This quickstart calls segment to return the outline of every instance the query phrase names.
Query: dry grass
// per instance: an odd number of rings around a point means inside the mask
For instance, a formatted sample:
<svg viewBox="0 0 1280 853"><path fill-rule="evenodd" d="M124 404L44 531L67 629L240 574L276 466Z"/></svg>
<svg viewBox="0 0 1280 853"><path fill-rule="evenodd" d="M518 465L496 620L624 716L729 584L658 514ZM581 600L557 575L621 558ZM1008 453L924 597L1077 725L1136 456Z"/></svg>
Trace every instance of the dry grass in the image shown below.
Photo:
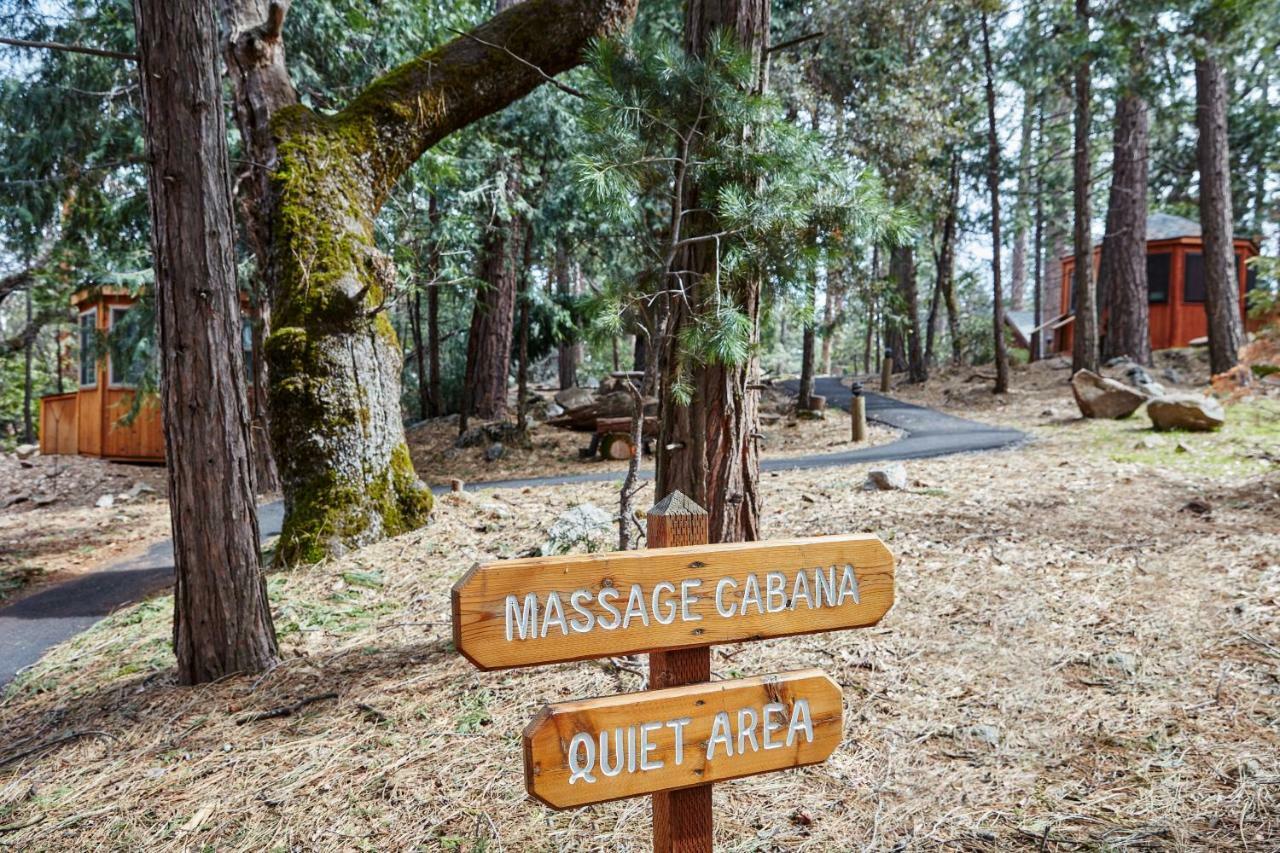
<svg viewBox="0 0 1280 853"><path fill-rule="evenodd" d="M1273 461L1248 455L1237 466L1199 466L1194 455L1166 452L1158 462L1112 458L1115 430L1141 426L1076 422L1036 428L1037 442L1014 451L911 463L912 492L864 493L860 468L765 477L765 529L768 536L874 530L899 557L898 604L875 629L716 648L712 664L719 678L820 665L845 687L845 741L826 765L716 786L717 850L961 849L965 850L1278 849L1280 812L1280 475ZM539 542L554 508L587 498L608 506L615 487L602 485L443 498L430 527L329 563L269 580L285 662L270 674L197 688L173 686L166 597L127 610L47 656L0 704L0 761L69 732L96 731L0 767L0 842L16 849L423 850L648 850L649 805L639 799L557 814L524 798L519 732L543 702L640 689L643 676L607 661L489 674L476 672L450 648L448 587L473 561L510 556ZM237 724L247 716L331 691L338 693L290 716ZM1065 408L1059 392L1045 392L1027 406Z"/></svg>

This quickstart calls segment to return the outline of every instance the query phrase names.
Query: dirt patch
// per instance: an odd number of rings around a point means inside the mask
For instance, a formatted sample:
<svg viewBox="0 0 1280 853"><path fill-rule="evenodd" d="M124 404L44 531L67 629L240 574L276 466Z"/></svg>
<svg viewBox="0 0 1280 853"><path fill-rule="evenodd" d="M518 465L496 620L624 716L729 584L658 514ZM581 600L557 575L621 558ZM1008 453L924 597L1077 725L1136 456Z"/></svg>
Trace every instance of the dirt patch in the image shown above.
<svg viewBox="0 0 1280 853"><path fill-rule="evenodd" d="M717 848L738 850L931 849L1271 849L1280 830L1280 534L1277 463L1251 454L1213 462L1169 447L1130 452L1139 423L1052 420L1038 413L1056 403L1029 394L996 410L1037 437L1016 450L907 463L910 491L864 492L866 466L765 476L761 484L767 537L874 530L892 546L899 560L897 604L877 628L716 648L712 666L718 679L820 665L845 689L845 738L830 761L820 766L716 786ZM19 849L217 849L647 850L650 804L641 798L559 814L524 797L518 733L543 703L643 688L642 658L493 673L476 672L450 646L448 587L474 561L513 556L540 543L557 511L586 499L610 507L616 484L444 496L429 527L325 564L270 577L269 587L285 660L273 673L197 688L174 687L167 597L130 608L53 652L12 687L0 706L0 760L33 751L0 767L0 827ZM1231 408L1219 453L1267 440L1231 441L1250 421ZM293 715L238 724L248 716L332 692Z"/></svg>
<svg viewBox="0 0 1280 853"><path fill-rule="evenodd" d="M164 467L109 462L91 457L67 456L36 456L24 462L10 454L0 456L0 551L0 603L7 603L38 588L144 550L148 545L169 534L168 508L165 500L166 476Z"/></svg>

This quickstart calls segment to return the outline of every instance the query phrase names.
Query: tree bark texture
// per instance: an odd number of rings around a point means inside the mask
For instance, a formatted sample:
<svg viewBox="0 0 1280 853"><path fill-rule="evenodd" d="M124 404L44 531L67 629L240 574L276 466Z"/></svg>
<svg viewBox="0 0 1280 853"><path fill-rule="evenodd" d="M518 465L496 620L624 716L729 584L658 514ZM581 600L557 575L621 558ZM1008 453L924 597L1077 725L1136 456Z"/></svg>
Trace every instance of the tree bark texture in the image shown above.
<svg viewBox="0 0 1280 853"><path fill-rule="evenodd" d="M559 344L557 362L559 387L562 390L577 386L577 369L581 344L575 341L564 341ZM559 239L556 245L554 266L555 285L558 293L566 297L574 295L574 281L571 274L567 248L563 239Z"/></svg>
<svg viewBox="0 0 1280 853"><path fill-rule="evenodd" d="M1000 152L997 127L994 71L987 16L985 12L981 16L982 41L984 60L987 116L988 182L990 195L992 242L993 326L996 375L994 393L1007 393L1009 386L1009 368L1004 329L1005 321L1001 272L1002 239L1001 234L999 185L1000 177Z"/></svg>
<svg viewBox="0 0 1280 853"><path fill-rule="evenodd" d="M826 254L826 288L822 320L823 330L821 349L822 373L829 376L832 371L832 357L834 345L838 337L837 318L840 314L844 293L843 271L837 251L829 249Z"/></svg>
<svg viewBox="0 0 1280 853"><path fill-rule="evenodd" d="M958 155L952 154L947 210L944 226L938 274L942 281L942 294L947 313L948 334L950 339L953 365L960 365L963 356L960 329L959 311L955 280L955 243L958 215L960 180L960 167Z"/></svg>
<svg viewBox="0 0 1280 853"><path fill-rule="evenodd" d="M298 104L278 111L270 121L278 158L270 179L273 200L272 263L274 327L267 340L273 442L285 492L286 516L277 555L285 562L311 561L421 525L431 509L430 493L419 480L409 459L400 414L400 347L384 309L394 279L392 263L374 246L374 218L399 178L432 144L523 96L553 75L579 64L586 42L627 25L635 13L635 0L526 0L464 35L383 75L340 112L326 116Z"/></svg>
<svg viewBox="0 0 1280 853"><path fill-rule="evenodd" d="M798 406L800 410L811 410L815 375L816 335L815 322L817 282L817 271L815 267L809 271L805 293L807 318L802 332L802 363L799 383Z"/></svg>
<svg viewBox="0 0 1280 853"><path fill-rule="evenodd" d="M1224 70L1209 46L1197 57L1195 69L1196 88L1197 158L1200 175L1200 195L1199 204L1204 250L1210 367L1214 374L1226 372L1237 364L1243 338L1238 281L1233 243L1233 221L1227 111L1229 93Z"/></svg>
<svg viewBox="0 0 1280 853"><path fill-rule="evenodd" d="M1028 230L1030 199L1032 137L1035 109L1035 99L1031 89L1025 89L1020 132L1020 145L1018 157L1016 194L1014 208L1014 236L1011 262L1010 307L1014 310L1021 310L1024 306L1027 275Z"/></svg>
<svg viewBox="0 0 1280 853"><path fill-rule="evenodd" d="M518 193L520 167L514 163L501 164L495 173L503 183L498 190L504 197L504 202L497 204L486 226L479 276L482 285L475 298L469 333L464 381L470 402L468 413L487 419L503 418L507 412L507 392L517 296L521 274L520 266L524 229L521 220L513 212Z"/></svg>
<svg viewBox="0 0 1280 853"><path fill-rule="evenodd" d="M1091 76L1090 57L1086 54L1078 58L1074 78L1074 141L1073 160L1074 252L1076 259L1073 278L1073 303L1074 315L1072 372L1085 369L1096 372L1098 368L1098 321L1092 257L1090 198L1091 166L1089 135L1091 120ZM1086 35L1089 28L1089 0L1076 0L1076 24Z"/></svg>
<svg viewBox="0 0 1280 853"><path fill-rule="evenodd" d="M1103 338L1103 357L1127 356L1141 364L1151 364L1146 253L1148 111L1146 102L1139 94L1128 92L1118 97L1114 127L1112 176L1107 213L1107 222L1099 267L1098 284L1099 300L1107 309L1106 329Z"/></svg>
<svg viewBox="0 0 1280 853"><path fill-rule="evenodd" d="M688 406L675 405L671 392L681 361L677 354L663 354L661 375L663 411L657 461L657 494L680 491L708 510L710 542L751 541L759 536L759 456L754 434L758 432L757 392L748 388L756 372L755 350L758 344L761 283L752 279L723 284L723 295L751 320L751 356L744 365L698 362L691 367L692 398ZM767 86L766 52L770 18L769 0L688 0L685 21L685 48L689 54L701 55L713 33L727 30L753 58L758 90ZM695 310L708 305L718 259L714 240L691 243L682 251L675 268L689 271ZM685 230L691 236L715 230L708 213L699 212L698 187L687 190ZM681 312L673 312L670 340L677 341Z"/></svg>
<svg viewBox="0 0 1280 853"><path fill-rule="evenodd" d="M924 363L919 306L918 286L913 248L908 245L893 248L890 257L891 274L897 287L900 308L905 316L893 324L890 348L894 349L895 371L900 370L899 366L905 366L910 382L924 382L927 378L927 370Z"/></svg>
<svg viewBox="0 0 1280 853"><path fill-rule="evenodd" d="M181 683L205 683L233 673L262 671L275 663L277 649L263 575L249 454L251 446L240 335L240 306L235 277L228 153L218 65L215 15L211 0L134 0L150 180L149 184L161 359L161 390L176 574L174 643Z"/></svg>
<svg viewBox="0 0 1280 853"><path fill-rule="evenodd" d="M268 283L272 220L271 171L276 162L275 141L271 131L271 118L278 110L297 103L297 96L286 69L282 31L290 0L216 0L222 24L221 44L232 95L233 112L243 145L243 163L237 183L239 216L249 246L255 257L259 276L250 298L251 346L254 378L248 389L256 491L271 492L280 488L279 474L270 444L269 391L268 369L264 355L264 343L271 326L271 296Z"/></svg>

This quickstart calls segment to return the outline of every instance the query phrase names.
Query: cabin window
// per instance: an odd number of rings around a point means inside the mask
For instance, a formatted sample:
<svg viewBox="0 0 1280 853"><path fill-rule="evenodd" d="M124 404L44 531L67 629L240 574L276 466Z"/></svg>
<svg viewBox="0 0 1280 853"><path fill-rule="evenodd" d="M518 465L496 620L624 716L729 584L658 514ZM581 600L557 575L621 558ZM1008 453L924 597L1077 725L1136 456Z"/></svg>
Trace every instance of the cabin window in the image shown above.
<svg viewBox="0 0 1280 853"><path fill-rule="evenodd" d="M1167 304L1169 300L1169 291L1172 253L1148 254L1146 261L1148 284L1148 300L1150 304Z"/></svg>
<svg viewBox="0 0 1280 853"><path fill-rule="evenodd" d="M126 355L117 352L113 354L108 352L108 363L109 383L111 387L133 387L134 383L131 377L131 366ZM111 307L110 312L110 328L114 330L117 324L122 322L130 307Z"/></svg>
<svg viewBox="0 0 1280 853"><path fill-rule="evenodd" d="M80 386L86 388L97 386L97 333L96 328L97 312L95 308L81 313L79 318Z"/></svg>
<svg viewBox="0 0 1280 853"><path fill-rule="evenodd" d="M1246 292L1251 292L1260 289L1258 273L1256 265L1246 263L1245 286Z"/></svg>
<svg viewBox="0 0 1280 853"><path fill-rule="evenodd" d="M1204 258L1201 253L1187 253L1185 257L1184 288L1183 304L1201 304L1207 302L1207 293Z"/></svg>

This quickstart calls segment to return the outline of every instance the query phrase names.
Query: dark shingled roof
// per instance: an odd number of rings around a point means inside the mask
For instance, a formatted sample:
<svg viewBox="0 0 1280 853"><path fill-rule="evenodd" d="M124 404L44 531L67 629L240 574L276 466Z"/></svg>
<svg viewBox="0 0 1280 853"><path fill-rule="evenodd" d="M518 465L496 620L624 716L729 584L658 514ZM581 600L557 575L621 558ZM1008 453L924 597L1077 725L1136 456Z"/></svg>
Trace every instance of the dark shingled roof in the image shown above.
<svg viewBox="0 0 1280 853"><path fill-rule="evenodd" d="M1202 233L1200 224L1193 220L1186 218L1163 213L1155 213L1149 215L1146 223L1147 241L1155 241L1173 239L1183 237L1200 237Z"/></svg>

